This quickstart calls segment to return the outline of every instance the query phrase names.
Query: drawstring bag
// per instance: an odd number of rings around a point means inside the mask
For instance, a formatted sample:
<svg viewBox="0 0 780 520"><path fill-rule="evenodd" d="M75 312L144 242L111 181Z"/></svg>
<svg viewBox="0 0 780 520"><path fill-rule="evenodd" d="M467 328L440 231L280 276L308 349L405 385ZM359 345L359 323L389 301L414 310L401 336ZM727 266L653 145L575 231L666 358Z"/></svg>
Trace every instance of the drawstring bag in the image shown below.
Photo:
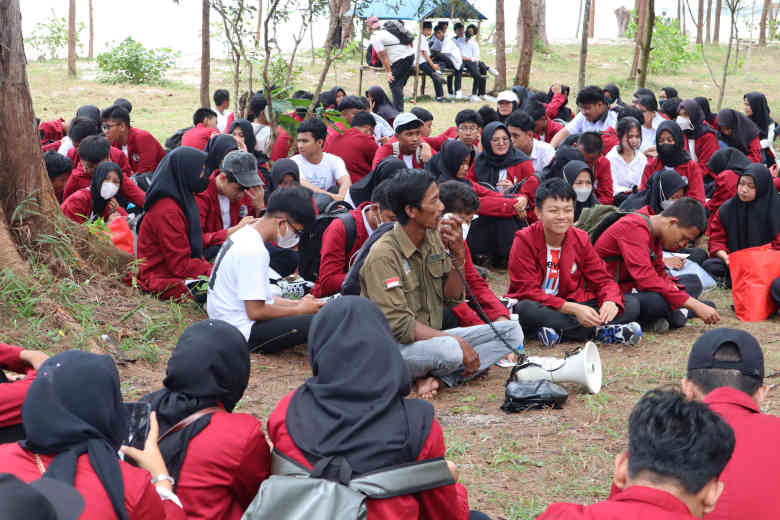
<svg viewBox="0 0 780 520"><path fill-rule="evenodd" d="M732 282L732 292L734 308L738 318L743 321L764 321L778 309L770 296L770 286L773 280L780 277L780 251L771 249L769 244L761 246L739 250L729 255L729 264Z"/></svg>
<svg viewBox="0 0 780 520"><path fill-rule="evenodd" d="M117 248L130 254L134 254L134 235L126 218L120 217L109 221L107 225L109 230L109 234L112 241Z"/></svg>

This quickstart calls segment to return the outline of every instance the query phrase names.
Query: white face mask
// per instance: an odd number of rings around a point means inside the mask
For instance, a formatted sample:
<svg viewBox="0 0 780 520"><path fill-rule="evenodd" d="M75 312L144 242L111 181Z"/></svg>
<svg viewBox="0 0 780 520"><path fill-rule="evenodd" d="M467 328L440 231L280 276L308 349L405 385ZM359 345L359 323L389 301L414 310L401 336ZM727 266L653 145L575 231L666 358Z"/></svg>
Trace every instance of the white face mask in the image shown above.
<svg viewBox="0 0 780 520"><path fill-rule="evenodd" d="M592 188L573 188L576 194L577 202L585 203L590 197L592 192Z"/></svg>
<svg viewBox="0 0 780 520"><path fill-rule="evenodd" d="M286 224L287 231L285 235L281 235L277 229L277 245L281 248L285 249L289 249L294 247L298 244L300 239L297 235L291 228L289 223Z"/></svg>
<svg viewBox="0 0 780 520"><path fill-rule="evenodd" d="M689 118L688 118L681 116L677 116L676 120L675 120L678 125L683 131L688 130L692 130L693 128L692 124Z"/></svg>
<svg viewBox="0 0 780 520"><path fill-rule="evenodd" d="M120 188L115 184L108 181L104 181L101 186L100 195L104 200L108 200L112 198L116 195Z"/></svg>
<svg viewBox="0 0 780 520"><path fill-rule="evenodd" d="M671 205L676 201L667 199L660 202L660 207L661 205L662 210L665 210L671 206Z"/></svg>
<svg viewBox="0 0 780 520"><path fill-rule="evenodd" d="M463 240L465 241L467 238L470 227L470 224L464 222L463 224L462 222L462 230Z"/></svg>

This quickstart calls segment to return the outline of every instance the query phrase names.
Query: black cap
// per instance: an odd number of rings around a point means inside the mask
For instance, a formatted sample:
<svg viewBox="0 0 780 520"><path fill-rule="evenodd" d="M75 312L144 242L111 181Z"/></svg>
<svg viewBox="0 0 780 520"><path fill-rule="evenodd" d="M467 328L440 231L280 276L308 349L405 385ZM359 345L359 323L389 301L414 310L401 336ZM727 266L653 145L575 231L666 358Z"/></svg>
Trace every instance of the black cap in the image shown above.
<svg viewBox="0 0 780 520"><path fill-rule="evenodd" d="M11 474L0 474L0 518L4 519L69 520L77 520L83 511L85 503L81 494L73 487L61 481L45 478L27 484Z"/></svg>
<svg viewBox="0 0 780 520"><path fill-rule="evenodd" d="M709 331L702 335L694 344L690 353L688 364L688 370L701 369L728 369L740 371L742 375L764 379L764 364L763 353L757 340L750 334L741 330L729 328L717 328ZM719 348L727 344L733 345L739 352L742 361L724 361L715 359L715 355Z"/></svg>

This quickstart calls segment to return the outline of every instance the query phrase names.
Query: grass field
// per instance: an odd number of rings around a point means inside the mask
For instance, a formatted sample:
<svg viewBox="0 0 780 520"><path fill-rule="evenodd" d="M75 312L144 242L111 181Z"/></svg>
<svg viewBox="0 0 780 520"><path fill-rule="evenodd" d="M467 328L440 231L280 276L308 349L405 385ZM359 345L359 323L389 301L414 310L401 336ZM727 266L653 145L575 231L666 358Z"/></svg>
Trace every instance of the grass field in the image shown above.
<svg viewBox="0 0 780 520"><path fill-rule="evenodd" d="M500 411L508 370L493 367L487 375L457 389L442 392L434 401L438 418L444 426L448 448L447 457L458 463L474 509L481 509L495 518L532 519L552 501L594 502L605 497L609 491L614 455L626 449L626 420L634 403L647 389L676 382L683 376L691 343L709 327L691 320L686 328L662 335L647 334L637 347L601 347L605 383L600 395L590 395L569 384L570 397L563 409L508 415ZM96 336L107 331L119 339L123 394L131 400L160 387L168 357L181 330L206 315L193 305L158 302L119 283L94 277L75 281L56 277L34 264L40 285L81 324L85 335ZM28 71L36 112L43 120L62 116L69 119L80 104L92 103L104 108L120 95L133 102L133 124L152 132L160 141L190 122L192 112L198 107L197 70L174 70L168 86L103 85L88 79L67 79L65 63L30 63ZM70 337L51 325L50 317L39 312L37 293L6 272L0 279L0 340L55 352L83 346L84 337ZM253 356L251 382L238 411L252 413L264 421L280 398L298 386L310 372L304 349L300 348L275 356ZM752 52L749 79L744 68L730 77L725 106L741 109L743 93L753 90L767 92L776 114L780 112L780 100L775 97L780 81L775 71L780 49L772 48ZM717 289L706 296L716 302L725 326L744 328L758 337L766 352L766 374L776 375L780 365L780 317L760 323L740 323L731 309L731 293ZM591 45L588 63L588 83L618 82L626 99L633 89L624 82L632 52L629 45ZM547 55L537 54L532 72L532 86L544 90L556 79L575 86L578 52L575 46L554 46ZM703 63L695 62L676 75L651 77L651 88L669 85L677 87L684 98L700 95L718 97ZM454 104L420 103L435 114L435 129L444 130L461 108L479 106L465 102ZM339 84L352 93L357 87L357 63L340 63L330 74L327 85ZM320 64L310 64L308 55L300 58L306 69L298 86L312 89ZM528 353L559 356L575 346L570 344L546 350L535 340L527 341ZM212 88L230 88L228 66L217 63L212 74ZM506 272L493 271L489 281L497 294L503 294L507 284ZM766 411L780 413L780 396L771 391ZM726 51L707 49L716 71ZM368 72L362 85L384 84L383 76ZM79 62L82 77L94 77L94 64ZM470 91L470 80L464 80L464 91Z"/></svg>

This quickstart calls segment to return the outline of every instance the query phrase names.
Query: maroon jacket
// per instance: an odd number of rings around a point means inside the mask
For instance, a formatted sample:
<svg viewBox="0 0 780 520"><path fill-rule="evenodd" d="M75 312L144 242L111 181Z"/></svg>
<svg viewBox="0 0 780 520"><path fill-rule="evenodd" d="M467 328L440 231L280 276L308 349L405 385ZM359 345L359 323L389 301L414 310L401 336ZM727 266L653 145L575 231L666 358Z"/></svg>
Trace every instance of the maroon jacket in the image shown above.
<svg viewBox="0 0 780 520"><path fill-rule="evenodd" d="M697 163L692 160L687 163L680 165L674 168L681 176L687 178L688 184L687 196L695 199L705 205L705 192L702 174L702 171ZM662 170L664 166L658 157L650 157L644 170L640 188L644 190L649 179L655 172Z"/></svg>
<svg viewBox="0 0 780 520"><path fill-rule="evenodd" d="M543 290L547 261L547 249L542 222L538 222L516 232L509 258L509 276L510 280L507 296L521 300L531 300L559 310L568 300L580 303L597 298L600 305L607 301L615 302L622 311L623 297L619 287L607 270L604 262L590 242L588 233L573 226L569 228L562 244L559 265L559 278L558 295L548 295Z"/></svg>
<svg viewBox="0 0 780 520"><path fill-rule="evenodd" d="M272 148L270 158L271 161L275 161L282 158L287 158L292 144L293 144L291 137L281 126L277 126L277 136ZM293 112L286 114L300 122L304 120L299 116L293 111Z"/></svg>
<svg viewBox="0 0 780 520"><path fill-rule="evenodd" d="M709 238L708 246L710 255L713 256L717 251L722 250L732 254L728 247L728 239L726 230L721 222L719 214L717 212L712 215L708 225L707 234ZM776 250L780 250L780 234L778 234L772 242L772 248Z"/></svg>
<svg viewBox="0 0 780 520"><path fill-rule="evenodd" d="M723 520L738 519L767 520L776 518L780 507L780 495L777 491L777 480L771 476L780 473L780 453L771 446L772 439L777 439L780 434L780 418L773 415L763 414L754 400L745 393L730 387L722 387L714 390L703 400L734 429L736 442L733 454L720 478L725 484L724 490L713 512L705 516L705 520Z"/></svg>
<svg viewBox="0 0 780 520"><path fill-rule="evenodd" d="M189 445L180 474L176 492L182 503L188 520L240 520L244 511L255 497L261 484L270 475L270 451L260 422L252 415L240 413L218 413L212 415L209 425L193 438Z"/></svg>
<svg viewBox="0 0 780 520"><path fill-rule="evenodd" d="M487 282L477 271L474 266L473 260L467 243L465 243L465 257L464 276L469 287L485 313L491 322L496 320L500 317L510 318L510 313L506 306L500 302L490 288ZM485 324L473 308L466 302L462 303L452 308L458 319L460 326L464 327ZM454 272L453 275L458 276Z"/></svg>
<svg viewBox="0 0 780 520"><path fill-rule="evenodd" d="M133 173L128 159L121 150L113 146L110 148L109 159L110 161L115 163L119 166L123 173L130 177ZM66 154L68 158L70 158L73 164L73 170L79 169L84 170L80 163L80 157L77 152L77 148L70 148Z"/></svg>
<svg viewBox="0 0 780 520"><path fill-rule="evenodd" d="M130 127L127 139L127 152L131 168L133 173L142 173L154 171L166 153L164 149L156 139L147 131L134 127ZM122 150L122 145L117 143L112 143L112 145Z"/></svg>
<svg viewBox="0 0 780 520"><path fill-rule="evenodd" d="M567 101L567 96L562 93L555 93L553 97L550 102L546 104L545 110L546 116L550 119L554 119L557 117L560 110L565 104Z"/></svg>
<svg viewBox="0 0 780 520"><path fill-rule="evenodd" d="M350 175L351 181L354 184L368 174L372 169L372 162L377 151L378 146L372 135L368 135L355 128L351 128L341 133L336 133L328 136L326 143L326 148L327 152L337 156L344 160L346 168Z"/></svg>
<svg viewBox="0 0 780 520"><path fill-rule="evenodd" d="M183 134L181 142L181 146L188 146L196 148L202 151L205 149L211 136L220 133L217 128L206 127L203 123L198 123L197 125Z"/></svg>
<svg viewBox="0 0 780 520"><path fill-rule="evenodd" d="M736 196L739 177L733 170L724 170L715 177L715 191L711 199L706 202L705 207L710 213L710 222L721 206L729 199Z"/></svg>
<svg viewBox="0 0 780 520"><path fill-rule="evenodd" d="M466 489L461 484L453 484L414 494L379 500L366 499L368 520L416 520L420 519L431 520L466 520L469 515L468 501ZM313 468L295 444L286 427L286 414L294 391L287 394L275 408L268 420L267 431L274 448L307 468ZM438 422L434 419L427 439L417 459L418 461L445 456L444 432Z"/></svg>
<svg viewBox="0 0 780 520"><path fill-rule="evenodd" d="M600 204L611 205L614 199L613 186L613 182L611 174L611 165L608 159L602 153L594 162L588 165L593 169L594 179L594 192Z"/></svg>
<svg viewBox="0 0 780 520"><path fill-rule="evenodd" d="M354 243L350 251L346 253L346 229L344 223L339 219L333 219L323 234L320 255L320 268L318 278L314 287L311 292L316 297L326 297L340 292L342 284L348 270L351 258L367 240L369 236L364 223L362 209L371 204L371 202L364 202L356 209L349 212L355 220L355 227L356 231Z"/></svg>
<svg viewBox="0 0 780 520"><path fill-rule="evenodd" d="M204 247L223 244L227 238L227 230L223 225L221 208L219 204L219 195L216 184L216 177L219 173L218 169L211 174L209 187L205 191L195 195L195 199L198 206L203 234ZM253 210L249 207L248 196L236 201L230 201L230 220L228 227L236 226L243 215L249 214Z"/></svg>
<svg viewBox="0 0 780 520"><path fill-rule="evenodd" d="M473 163L467 174L467 179L471 181L474 189L480 199L479 215L505 217L513 217L516 213L513 206L517 197L524 195L528 200L526 212L528 222L533 223L537 219L534 207L535 194L539 181L534 172L533 163L529 160L510 166L507 170L507 178L514 183L524 182L519 193L511 196L494 191L480 185L477 181Z"/></svg>
<svg viewBox="0 0 780 520"><path fill-rule="evenodd" d="M760 136L756 136L750 143L748 152L747 157L753 162L757 163L761 163L762 161L761 147L760 140Z"/></svg>
<svg viewBox="0 0 780 520"><path fill-rule="evenodd" d="M562 129L563 129L563 125L553 120L552 118L548 117L546 121L546 125L545 132L543 138L544 142L550 143L553 137ZM540 134L535 133L534 136L537 140L541 140L542 138Z"/></svg>
<svg viewBox="0 0 780 520"><path fill-rule="evenodd" d="M394 146L396 141L392 142L388 142L378 148L374 156L371 168L374 169L385 157L394 156ZM424 168L424 164L418 160L416 153L412 155L412 159L413 167L421 169ZM403 160L403 156L395 156L400 159Z"/></svg>
<svg viewBox="0 0 780 520"><path fill-rule="evenodd" d="M667 492L643 486L631 486L611 496L608 500L585 506L571 503L554 503L543 513L536 520L681 520L694 519L684 502Z"/></svg>
<svg viewBox="0 0 780 520"><path fill-rule="evenodd" d="M23 348L0 343L0 368L20 374L25 374L25 378L17 381L0 384L0 428L21 424L21 409L28 389L34 380L37 372L29 365L19 359Z"/></svg>
<svg viewBox="0 0 780 520"><path fill-rule="evenodd" d="M196 279L201 275L209 276L213 265L204 259L191 257L191 251L187 232L188 223L184 212L172 198L161 198L144 215L138 234L137 256L141 261L138 274L138 282L142 289L148 292L157 293L164 299L175 298L189 293L183 282L187 279Z"/></svg>
<svg viewBox="0 0 780 520"><path fill-rule="evenodd" d="M704 134L694 141L694 148L698 164L703 176L709 176L716 178L717 176L710 171L707 165L713 154L720 149L717 138L715 133L711 132L705 132ZM688 140L685 136L685 150L688 150ZM709 125L705 121L703 124Z"/></svg>
<svg viewBox="0 0 780 520"><path fill-rule="evenodd" d="M92 197L90 188L83 188L71 194L61 205L61 210L65 216L78 223L82 223L90 218L92 211ZM108 211L110 210L107 204L101 216L107 223L112 213ZM117 211L121 216L126 216L127 212L123 208L119 207Z"/></svg>
<svg viewBox="0 0 780 520"><path fill-rule="evenodd" d="M620 276L619 283L622 293L627 294L636 289L640 292L654 292L662 295L674 311L681 308L689 296L666 271L664 262L661 242L650 235L650 231L644 218L639 215L628 215L623 217L603 232L596 242L595 249L600 257L607 260L606 266L611 278L615 280L619 269ZM651 249L655 258L649 257Z"/></svg>
<svg viewBox="0 0 780 520"><path fill-rule="evenodd" d="M122 171L123 176L120 194L138 207L143 207L145 198L145 193L135 183L130 177L131 173L129 163L126 157L120 149L110 147L109 160L117 164ZM80 189L89 187L91 183L91 177L87 175L74 148L68 152L68 157L74 162L74 168L66 183L63 193L63 200L67 199L69 195Z"/></svg>

